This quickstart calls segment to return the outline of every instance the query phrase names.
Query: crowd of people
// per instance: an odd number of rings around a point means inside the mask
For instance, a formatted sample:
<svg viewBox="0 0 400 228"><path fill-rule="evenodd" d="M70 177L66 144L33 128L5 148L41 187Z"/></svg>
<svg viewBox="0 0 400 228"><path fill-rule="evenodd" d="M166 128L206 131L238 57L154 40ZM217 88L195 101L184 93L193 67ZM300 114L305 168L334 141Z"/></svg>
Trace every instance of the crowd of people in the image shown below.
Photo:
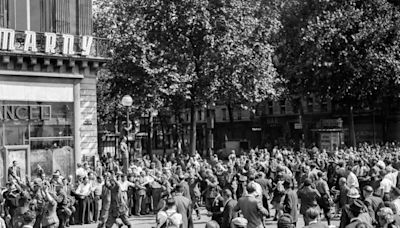
<svg viewBox="0 0 400 228"><path fill-rule="evenodd" d="M78 164L75 175L69 175L56 171L49 177L39 166L34 178L21 178L21 173L16 160L8 170L8 182L0 197L0 227L21 228L35 227L62 228L72 225L98 223L97 227L130 226L129 218L151 214L155 215L157 228L172 227L188 228L193 227L193 221L201 218L200 208L204 206L212 220L205 226L227 228L234 227L263 228L266 219L270 218L276 221L279 228L289 228L298 226L299 215L302 215L306 227L327 227L335 218L340 219L340 228L387 227L400 227L400 147L393 144L386 144L382 146L363 144L356 148L346 148L329 151L319 149L315 147L298 151L276 147L270 150L256 149L240 154L232 151L227 160L219 159L217 153L202 157L197 153L191 156L177 152L163 157L146 155L140 158L126 158L117 159L109 154L100 158L94 166L90 167L88 163Z"/></svg>

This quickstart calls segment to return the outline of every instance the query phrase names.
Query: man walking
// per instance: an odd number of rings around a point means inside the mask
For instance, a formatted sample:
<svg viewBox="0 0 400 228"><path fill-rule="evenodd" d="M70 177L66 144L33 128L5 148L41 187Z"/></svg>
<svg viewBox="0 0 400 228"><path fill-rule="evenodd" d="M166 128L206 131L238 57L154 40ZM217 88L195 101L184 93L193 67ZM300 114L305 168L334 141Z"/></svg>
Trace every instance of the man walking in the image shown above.
<svg viewBox="0 0 400 228"><path fill-rule="evenodd" d="M234 211L234 212L241 211L244 217L248 221L247 228L263 228L263 221L262 216L266 216L268 215L268 211L262 206L262 202L256 198L256 189L254 185L250 184L247 187L247 192L248 194L240 198L237 205L235 206Z"/></svg>

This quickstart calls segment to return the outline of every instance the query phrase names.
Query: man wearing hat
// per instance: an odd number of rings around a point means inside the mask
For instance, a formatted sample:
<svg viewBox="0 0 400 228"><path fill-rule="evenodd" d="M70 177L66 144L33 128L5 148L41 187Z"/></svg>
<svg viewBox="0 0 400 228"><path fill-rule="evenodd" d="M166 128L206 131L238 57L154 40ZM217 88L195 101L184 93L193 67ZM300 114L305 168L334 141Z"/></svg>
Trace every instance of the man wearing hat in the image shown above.
<svg viewBox="0 0 400 228"><path fill-rule="evenodd" d="M361 213L367 213L368 215L368 210L364 203L360 200L359 201L360 195L356 188L350 188L350 189L347 195L348 197L349 203L344 206L342 210L341 222L340 223L340 228L344 228L351 223L351 219L355 218L356 217ZM372 223L372 218L371 220L371 225Z"/></svg>
<svg viewBox="0 0 400 228"><path fill-rule="evenodd" d="M266 216L268 215L268 211L262 206L262 202L260 200L256 199L255 195L256 190L253 185L248 185L247 188L247 192L248 194L242 197L238 200L238 202L233 211L235 212L240 211L243 215L244 218L248 221L247 228L262 228L263 226L263 221L262 216Z"/></svg>
<svg viewBox="0 0 400 228"><path fill-rule="evenodd" d="M297 194L293 189L292 183L288 181L284 181L283 185L285 189L285 194L283 202L283 212L288 214L291 216L294 227L296 227L296 225L298 218L298 208L297 210L298 203L298 199Z"/></svg>
<svg viewBox="0 0 400 228"><path fill-rule="evenodd" d="M383 198L378 197L373 195L373 189L370 185L366 185L363 189L364 204L366 205L370 213L371 217L375 220L377 213L378 212L380 208L384 207L384 203L382 199Z"/></svg>
<svg viewBox="0 0 400 228"><path fill-rule="evenodd" d="M182 222L183 220L182 228L193 228L192 211L192 203L190 199L184 196L183 195L184 191L184 187L182 185L178 184L175 191L177 195L172 198L175 200L176 205L176 209L178 213L182 215Z"/></svg>
<svg viewBox="0 0 400 228"><path fill-rule="evenodd" d="M309 220L306 215L306 211L310 208L317 207L318 205L317 201L321 196L318 191L314 188L312 187L312 183L311 179L307 178L304 182L303 188L298 191L298 196L301 202L300 210L300 214L304 215L303 216L304 222L306 226L309 225Z"/></svg>

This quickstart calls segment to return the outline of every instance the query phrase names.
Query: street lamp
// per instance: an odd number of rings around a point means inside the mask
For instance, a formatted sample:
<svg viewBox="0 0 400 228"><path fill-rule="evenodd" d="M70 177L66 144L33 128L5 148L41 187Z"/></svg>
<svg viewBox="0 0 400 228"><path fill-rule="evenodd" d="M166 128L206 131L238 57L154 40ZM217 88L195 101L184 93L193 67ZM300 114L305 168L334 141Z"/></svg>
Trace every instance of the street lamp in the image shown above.
<svg viewBox="0 0 400 228"><path fill-rule="evenodd" d="M130 95L126 95L122 97L121 104L125 107L127 107L127 120L126 124L127 124L126 128L127 132L127 136L128 138L129 128L130 130L129 121L129 107L131 107L133 103L133 99Z"/></svg>

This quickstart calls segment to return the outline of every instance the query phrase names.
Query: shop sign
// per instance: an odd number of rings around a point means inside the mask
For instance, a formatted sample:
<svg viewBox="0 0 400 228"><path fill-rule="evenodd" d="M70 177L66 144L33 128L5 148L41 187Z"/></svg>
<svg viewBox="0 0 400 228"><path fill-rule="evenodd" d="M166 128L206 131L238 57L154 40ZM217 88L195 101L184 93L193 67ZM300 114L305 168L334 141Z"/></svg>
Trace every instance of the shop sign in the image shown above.
<svg viewBox="0 0 400 228"><path fill-rule="evenodd" d="M339 119L323 119L321 120L321 124L322 128L342 128L343 126L343 122L341 118L337 118Z"/></svg>
<svg viewBox="0 0 400 228"><path fill-rule="evenodd" d="M0 105L0 121L9 120L50 120L51 116L51 106L49 105Z"/></svg>
<svg viewBox="0 0 400 228"><path fill-rule="evenodd" d="M294 129L299 130L297 129L302 129L302 124L300 123L294 123Z"/></svg>
<svg viewBox="0 0 400 228"><path fill-rule="evenodd" d="M24 31L24 38L22 42L16 39L16 35L15 30L6 28L0 28L0 42L1 40L0 50L4 50L13 51L17 49L16 46L17 43L21 45L21 49L26 52L43 52L47 54L57 54L72 55L79 54L83 56L87 56L90 55L93 42L93 37L87 35L80 37L78 41L80 50L74 50L75 45L77 37L73 35L69 34L62 34L50 33L48 32L44 33L44 50L39 51L37 43L38 40L43 39L37 35L35 31Z"/></svg>

